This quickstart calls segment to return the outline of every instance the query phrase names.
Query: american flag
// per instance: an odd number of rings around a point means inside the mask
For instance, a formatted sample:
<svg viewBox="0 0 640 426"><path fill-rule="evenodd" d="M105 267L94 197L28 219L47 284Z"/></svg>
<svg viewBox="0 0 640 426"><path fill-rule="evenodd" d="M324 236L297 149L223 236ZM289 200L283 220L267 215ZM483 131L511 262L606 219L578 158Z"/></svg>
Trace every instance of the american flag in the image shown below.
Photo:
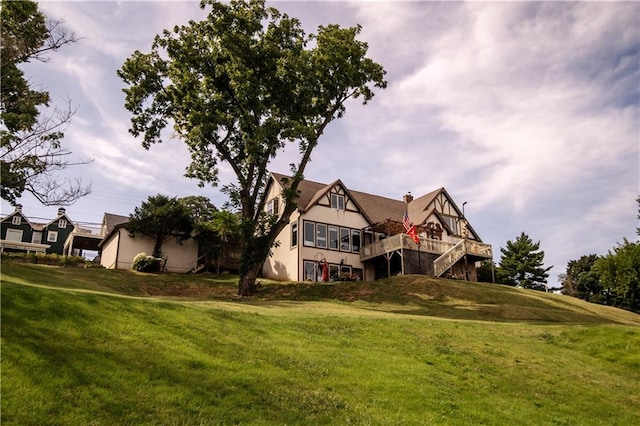
<svg viewBox="0 0 640 426"><path fill-rule="evenodd" d="M403 225L405 229L406 233L407 232L411 229L411 224L409 218L408 213L405 211L403 218Z"/></svg>

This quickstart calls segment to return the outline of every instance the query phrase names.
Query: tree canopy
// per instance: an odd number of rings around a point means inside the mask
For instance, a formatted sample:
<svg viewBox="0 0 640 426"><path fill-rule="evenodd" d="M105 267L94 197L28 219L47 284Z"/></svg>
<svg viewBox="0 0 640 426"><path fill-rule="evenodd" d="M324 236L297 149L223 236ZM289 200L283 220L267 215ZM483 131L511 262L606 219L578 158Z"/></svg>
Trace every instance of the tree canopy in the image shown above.
<svg viewBox="0 0 640 426"><path fill-rule="evenodd" d="M140 238L145 237L152 239L154 242L154 246L152 255L157 258L162 257L162 244L172 237L181 240L189 238L193 229L193 219L188 208L176 198L159 194L154 196L150 196L147 201L142 202L140 206L134 209L134 213L130 214L128 223L126 227L130 235Z"/></svg>
<svg viewBox="0 0 640 426"><path fill-rule="evenodd" d="M552 267L544 268L544 251L540 250L540 242L534 243L527 234L523 232L513 241L507 241L506 247L501 248L501 257L497 270L498 282L504 284L518 286L531 289L540 290L546 290L547 279L549 275L548 272Z"/></svg>
<svg viewBox="0 0 640 426"><path fill-rule="evenodd" d="M72 165L83 164L87 161L70 159L71 152L61 146L64 132L75 112L68 100L64 108L53 108L52 112L41 114L41 108L51 107L51 100L48 91L33 90L31 83L20 68L21 64L32 61L48 62L47 54L79 39L73 34L66 31L60 21L47 20L34 1L5 1L0 8L1 22L1 45L0 118L2 122L0 133L0 170L2 177L0 196L13 204L26 190L45 205L68 205L90 192L90 186L83 186L79 180L71 181L57 177L54 173Z"/></svg>
<svg viewBox="0 0 640 426"><path fill-rule="evenodd" d="M361 27L343 28L336 25L319 26L317 34L305 34L299 21L273 8L266 8L263 0L220 2L204 0L200 7L211 9L205 20L167 30L156 36L149 53L134 52L117 73L125 81L126 107L132 114L130 133L142 137L145 148L162 141L165 129L171 122L174 131L188 146L192 159L185 176L197 179L202 184L219 184L219 163L227 163L235 175L235 180L222 188L241 215L242 252L239 293L247 296L255 291L255 279L279 233L287 224L296 206L297 188L320 137L330 122L344 116L348 99L361 98L364 104L374 96L373 89L386 87L383 67L367 57L368 44L356 39ZM279 217L269 217L264 213L268 163L290 143L297 144L300 158L290 165L292 175L282 195L285 206Z"/></svg>

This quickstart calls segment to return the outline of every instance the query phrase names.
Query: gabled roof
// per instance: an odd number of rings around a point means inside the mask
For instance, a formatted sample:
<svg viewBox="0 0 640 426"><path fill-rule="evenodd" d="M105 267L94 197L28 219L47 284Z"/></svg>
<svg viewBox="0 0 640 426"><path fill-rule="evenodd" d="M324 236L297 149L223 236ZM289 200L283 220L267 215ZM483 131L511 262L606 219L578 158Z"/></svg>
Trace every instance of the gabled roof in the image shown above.
<svg viewBox="0 0 640 426"><path fill-rule="evenodd" d="M124 216L108 213L105 212L103 219L102 224L106 229L105 234L109 234L116 226L129 222L129 216Z"/></svg>
<svg viewBox="0 0 640 426"><path fill-rule="evenodd" d="M30 223L30 222L26 216L19 210L14 210L13 212L7 215L3 218L0 221L1 222L7 221L8 219L12 218L17 215L21 216L21 217L25 222Z"/></svg>
<svg viewBox="0 0 640 426"><path fill-rule="evenodd" d="M72 223L72 222L71 218L67 215L65 211L59 211L56 217L47 223L43 225L43 228L48 226L58 221L63 218L65 218L66 219L68 223Z"/></svg>
<svg viewBox="0 0 640 426"><path fill-rule="evenodd" d="M408 204L403 201L352 190L349 190L339 179L328 185L322 183L306 180L302 180L298 187L299 196L297 206L299 212L305 212L315 205L329 190L337 185L341 185L349 196L354 202L371 225L380 224L389 220L401 223L406 210L412 223L418 226L424 225L428 218L435 213L440 217L432 203L442 192L461 218L462 214L451 197L443 186L424 195L414 199ZM277 173L271 173L272 177L283 187L285 180L290 179L290 176ZM480 240L478 235L468 223L468 230ZM446 225L446 221L441 221Z"/></svg>

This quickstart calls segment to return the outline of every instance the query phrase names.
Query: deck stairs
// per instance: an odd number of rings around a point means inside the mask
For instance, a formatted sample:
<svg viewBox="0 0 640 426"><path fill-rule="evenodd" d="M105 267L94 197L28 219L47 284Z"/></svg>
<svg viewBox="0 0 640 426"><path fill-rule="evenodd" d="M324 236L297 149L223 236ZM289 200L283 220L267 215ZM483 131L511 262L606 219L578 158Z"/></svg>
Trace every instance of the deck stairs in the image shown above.
<svg viewBox="0 0 640 426"><path fill-rule="evenodd" d="M466 244L466 240L462 239L456 244L440 256L434 260L434 275L438 277L442 276L448 269L461 259L462 259L467 252Z"/></svg>

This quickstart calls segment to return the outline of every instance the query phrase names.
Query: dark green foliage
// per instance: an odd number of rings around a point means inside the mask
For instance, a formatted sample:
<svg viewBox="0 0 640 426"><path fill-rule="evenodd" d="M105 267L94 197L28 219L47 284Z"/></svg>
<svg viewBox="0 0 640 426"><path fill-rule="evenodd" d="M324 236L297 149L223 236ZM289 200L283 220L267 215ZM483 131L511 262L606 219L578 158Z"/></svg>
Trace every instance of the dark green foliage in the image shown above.
<svg viewBox="0 0 640 426"><path fill-rule="evenodd" d="M125 227L131 235L137 237L146 237L151 238L154 242L153 257L159 258L162 257L161 247L164 242L173 237L179 240L186 239L190 237L193 230L193 221L188 208L176 198L171 198L159 194L154 196L150 196L147 201L143 202L140 207L136 207L133 214L129 216L130 221Z"/></svg>
<svg viewBox="0 0 640 426"><path fill-rule="evenodd" d="M496 268L494 260L486 260L482 261L480 267L477 268L477 280L480 282L494 283L495 279L495 270Z"/></svg>
<svg viewBox="0 0 640 426"><path fill-rule="evenodd" d="M384 69L366 56L368 45L356 39L361 27L343 29L335 25L319 27L316 35L306 35L298 20L266 7L263 0L222 2L201 1L201 8L211 8L205 20L165 31L156 37L149 53L134 52L117 73L127 85L125 107L133 114L130 131L135 136L142 136L145 149L161 141L162 130L171 122L174 130L190 149L192 161L185 175L199 180L200 184L218 185L218 167L220 162L228 163L236 177L236 182L224 186L223 191L229 196L232 207L240 210L242 252L240 294L247 295L255 292L255 279L277 236L286 225L296 206L297 188L320 137L328 124L345 113L345 101L361 97L365 103L373 97L373 87L385 88ZM298 144L300 160L290 165L292 177L282 195L285 205L280 217L267 217L264 213L269 162L289 143Z"/></svg>
<svg viewBox="0 0 640 426"><path fill-rule="evenodd" d="M584 255L580 259L569 261L567 265L567 272L561 276L562 289L562 293L568 295L592 302L599 303L603 297L602 288L599 275L592 267L599 258L596 254Z"/></svg>
<svg viewBox="0 0 640 426"><path fill-rule="evenodd" d="M600 278L600 284L606 303L629 310L636 312L640 312L640 242L631 242L625 239L623 243L595 262L593 269Z"/></svg>
<svg viewBox="0 0 640 426"><path fill-rule="evenodd" d="M534 243L523 231L520 236L514 241L507 241L506 247L500 249L502 254L497 272L497 279L499 283L509 285L538 290L546 290L546 286L548 275L548 271L553 267L543 268L544 262L544 251L539 250L540 242Z"/></svg>
<svg viewBox="0 0 640 426"><path fill-rule="evenodd" d="M59 21L47 21L45 15L39 11L37 3L30 1L4 1L1 8L1 67L0 94L1 102L0 115L2 126L0 133L0 171L2 175L0 196L13 204L26 190L45 205L66 205L89 193L91 187L83 187L79 181L72 182L57 179L51 173L66 168L71 165L83 164L87 161L71 161L68 157L71 153L60 146L64 131L74 113L69 103L64 110L55 108L49 116L42 117L38 108L50 106L50 97L47 91L33 90L31 83L20 69L20 65L34 60L44 62L49 59L44 55L78 39L72 34L67 33Z"/></svg>

